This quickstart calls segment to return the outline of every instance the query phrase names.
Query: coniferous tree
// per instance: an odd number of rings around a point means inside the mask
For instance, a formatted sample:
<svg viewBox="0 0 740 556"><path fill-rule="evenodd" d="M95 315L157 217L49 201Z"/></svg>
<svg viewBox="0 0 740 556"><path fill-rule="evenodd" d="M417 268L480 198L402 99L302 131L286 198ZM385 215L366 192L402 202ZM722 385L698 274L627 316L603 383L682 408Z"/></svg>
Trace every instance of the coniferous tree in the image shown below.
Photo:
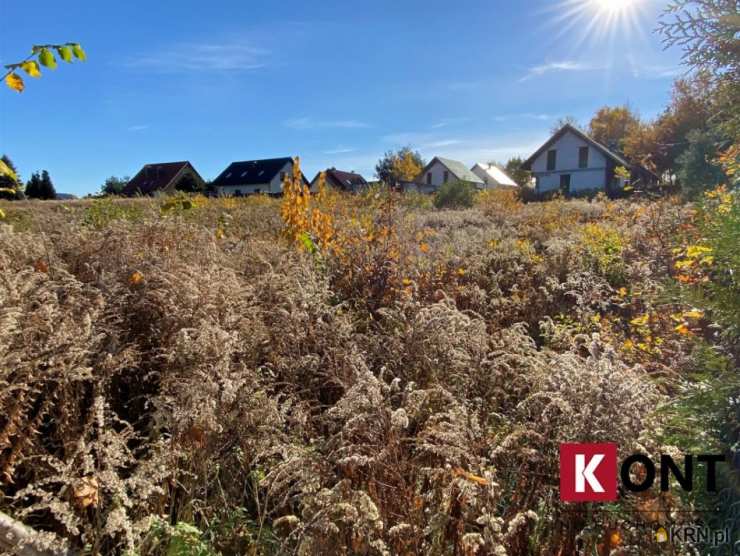
<svg viewBox="0 0 740 556"><path fill-rule="evenodd" d="M31 199L39 198L40 194L40 184L41 180L38 172L34 172L26 184L25 191L27 197Z"/></svg>
<svg viewBox="0 0 740 556"><path fill-rule="evenodd" d="M56 193L55 189L48 172L45 170L43 170L41 176L41 198L47 200L51 200L56 199Z"/></svg>

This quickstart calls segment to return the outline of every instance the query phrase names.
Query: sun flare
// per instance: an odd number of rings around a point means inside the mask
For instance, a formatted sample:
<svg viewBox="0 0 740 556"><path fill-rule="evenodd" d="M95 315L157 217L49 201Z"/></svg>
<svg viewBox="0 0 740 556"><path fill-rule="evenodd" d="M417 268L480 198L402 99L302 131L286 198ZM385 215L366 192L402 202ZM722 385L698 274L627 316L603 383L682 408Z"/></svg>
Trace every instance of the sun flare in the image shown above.
<svg viewBox="0 0 740 556"><path fill-rule="evenodd" d="M568 36L569 42L574 41L575 47L579 48L585 45L601 49L605 47L613 51L620 44L630 44L645 38L645 20L650 4L649 0L555 0L549 9L550 15L548 25L555 29L555 37L558 41Z"/></svg>
<svg viewBox="0 0 740 556"><path fill-rule="evenodd" d="M624 13L635 7L636 0L591 0L592 5L593 4L597 11L611 15L619 15Z"/></svg>

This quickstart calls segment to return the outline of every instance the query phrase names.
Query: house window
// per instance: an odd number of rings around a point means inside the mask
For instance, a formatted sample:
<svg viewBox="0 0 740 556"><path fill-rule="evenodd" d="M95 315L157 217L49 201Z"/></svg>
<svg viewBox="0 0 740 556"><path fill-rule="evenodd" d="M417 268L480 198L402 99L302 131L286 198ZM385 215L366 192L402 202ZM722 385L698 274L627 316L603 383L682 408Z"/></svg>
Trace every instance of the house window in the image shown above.
<svg viewBox="0 0 740 556"><path fill-rule="evenodd" d="M286 172L280 172L280 181L282 182L284 181L286 176Z"/></svg>
<svg viewBox="0 0 740 556"><path fill-rule="evenodd" d="M449 173L448 171L444 171L443 180L444 183L447 183L449 179Z"/></svg>
<svg viewBox="0 0 740 556"><path fill-rule="evenodd" d="M427 185L431 185L432 183L432 176L431 172L428 172L426 175L426 183Z"/></svg>
<svg viewBox="0 0 740 556"><path fill-rule="evenodd" d="M550 171L555 170L556 166L556 149L552 149L547 151L547 170Z"/></svg>
<svg viewBox="0 0 740 556"><path fill-rule="evenodd" d="M588 166L589 147L579 147L579 168L587 168Z"/></svg>
<svg viewBox="0 0 740 556"><path fill-rule="evenodd" d="M560 190L564 195L568 195L570 191L570 184L571 178L570 174L560 174Z"/></svg>

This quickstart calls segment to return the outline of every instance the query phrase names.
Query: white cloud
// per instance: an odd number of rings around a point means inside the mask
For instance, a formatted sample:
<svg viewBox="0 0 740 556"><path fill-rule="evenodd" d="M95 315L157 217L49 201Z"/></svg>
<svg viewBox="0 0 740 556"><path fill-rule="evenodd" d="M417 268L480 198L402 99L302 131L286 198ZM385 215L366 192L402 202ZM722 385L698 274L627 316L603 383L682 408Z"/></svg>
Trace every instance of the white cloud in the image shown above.
<svg viewBox="0 0 740 556"><path fill-rule="evenodd" d="M553 115L545 113L521 113L517 114L507 114L495 116L493 118L494 121L501 122L519 119L532 119L542 121L547 121L551 120L555 118Z"/></svg>
<svg viewBox="0 0 740 556"><path fill-rule="evenodd" d="M133 125L128 127L126 131L133 132L140 132L148 129L150 125L146 125L144 124L142 125Z"/></svg>
<svg viewBox="0 0 740 556"><path fill-rule="evenodd" d="M452 126L459 124L465 123L470 121L470 118L464 117L459 117L457 118L443 118L438 122L430 126L432 130L433 129L437 129Z"/></svg>
<svg viewBox="0 0 740 556"><path fill-rule="evenodd" d="M634 78L657 79L672 79L686 74L687 72L686 68L678 66L652 65L645 65L635 64L632 68L632 74Z"/></svg>
<svg viewBox="0 0 740 556"><path fill-rule="evenodd" d="M462 140L454 139L443 139L441 140L428 142L420 145L420 148L425 149L430 148L439 148L454 145L460 144Z"/></svg>
<svg viewBox="0 0 740 556"><path fill-rule="evenodd" d="M246 71L258 69L264 67L270 54L268 50L255 47L245 41L233 41L220 43L183 43L169 46L153 53L130 59L127 64L130 67L165 72L198 71Z"/></svg>
<svg viewBox="0 0 740 556"><path fill-rule="evenodd" d="M333 149L325 150L324 149L323 154L333 155L338 154L344 154L354 152L356 151L356 149L352 147L346 147L340 146Z"/></svg>
<svg viewBox="0 0 740 556"><path fill-rule="evenodd" d="M369 123L351 119L345 120L318 120L308 117L288 119L282 125L293 129L304 130L313 129L332 128L355 129L368 128L372 127Z"/></svg>
<svg viewBox="0 0 740 556"><path fill-rule="evenodd" d="M409 145L415 149L432 149L459 144L462 140L452 137L445 137L438 134L427 132L403 132L386 135L381 138L382 141L397 146L404 146Z"/></svg>
<svg viewBox="0 0 740 556"><path fill-rule="evenodd" d="M570 60L564 60L566 61L551 62L544 64L530 67L526 75L519 80L521 82L549 73L558 72L570 72L591 71L600 69L604 69L602 67Z"/></svg>

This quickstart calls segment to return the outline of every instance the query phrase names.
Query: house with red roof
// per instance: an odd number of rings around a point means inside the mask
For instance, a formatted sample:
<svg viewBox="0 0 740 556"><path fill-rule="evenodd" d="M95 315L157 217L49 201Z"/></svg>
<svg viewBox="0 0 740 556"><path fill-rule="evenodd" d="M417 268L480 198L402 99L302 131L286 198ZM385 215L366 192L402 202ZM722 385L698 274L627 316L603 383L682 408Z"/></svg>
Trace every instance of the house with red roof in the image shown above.
<svg viewBox="0 0 740 556"><path fill-rule="evenodd" d="M342 191L353 192L358 192L368 188L368 183L363 176L354 172L341 171L333 167L324 171L326 185ZM311 192L317 192L321 173L320 171L312 180L310 188Z"/></svg>

